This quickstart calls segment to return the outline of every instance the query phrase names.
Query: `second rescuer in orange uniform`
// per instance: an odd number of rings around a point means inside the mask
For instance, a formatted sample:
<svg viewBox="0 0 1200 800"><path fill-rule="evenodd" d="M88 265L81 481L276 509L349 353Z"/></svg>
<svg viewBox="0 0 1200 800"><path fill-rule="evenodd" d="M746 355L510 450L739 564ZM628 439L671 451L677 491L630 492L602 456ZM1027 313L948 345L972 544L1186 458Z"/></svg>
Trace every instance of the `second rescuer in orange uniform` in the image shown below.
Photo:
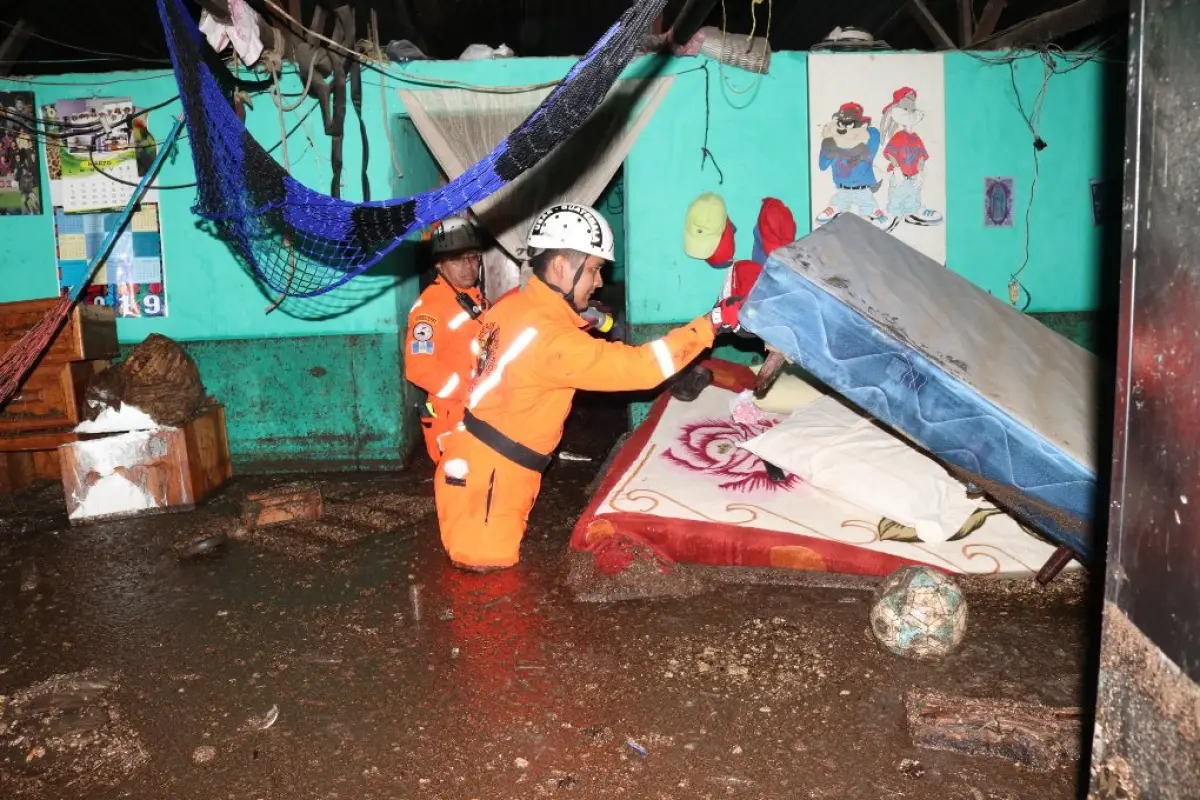
<svg viewBox="0 0 1200 800"><path fill-rule="evenodd" d="M420 414L427 452L436 465L440 459L442 445L447 435L462 419L464 402L475 359L470 347L480 330L479 319L488 306L478 286L482 259L479 236L472 223L463 217L451 217L438 224L432 232L432 249L436 278L422 293L409 314L405 353L405 375L410 382L425 390L428 395Z"/></svg>
<svg viewBox="0 0 1200 800"><path fill-rule="evenodd" d="M651 389L677 373L712 343L715 332L735 325L742 298L721 298L712 312L669 332L662 338L638 347L603 341L588 334L582 314L593 292L602 285L600 268L613 257L613 235L608 223L594 209L569 203L548 208L534 222L527 240L534 275L525 287L500 299L486 316L478 339L480 356L468 393L464 421L445 440L443 457L435 478L435 494L442 543L454 565L481 570L515 566L527 520L540 488L542 474L559 442L576 390L621 391Z"/></svg>

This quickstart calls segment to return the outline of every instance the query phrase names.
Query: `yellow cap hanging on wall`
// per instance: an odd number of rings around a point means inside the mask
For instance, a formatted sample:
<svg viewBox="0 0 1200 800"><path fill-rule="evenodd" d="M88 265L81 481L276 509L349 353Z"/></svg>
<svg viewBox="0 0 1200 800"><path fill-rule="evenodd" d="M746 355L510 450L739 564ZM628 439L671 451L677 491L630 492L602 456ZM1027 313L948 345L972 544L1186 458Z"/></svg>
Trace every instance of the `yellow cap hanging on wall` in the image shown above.
<svg viewBox="0 0 1200 800"><path fill-rule="evenodd" d="M685 219L684 242L684 251L690 258L707 259L715 252L725 231L728 218L725 203L718 194L706 192L697 197L690 205Z"/></svg>

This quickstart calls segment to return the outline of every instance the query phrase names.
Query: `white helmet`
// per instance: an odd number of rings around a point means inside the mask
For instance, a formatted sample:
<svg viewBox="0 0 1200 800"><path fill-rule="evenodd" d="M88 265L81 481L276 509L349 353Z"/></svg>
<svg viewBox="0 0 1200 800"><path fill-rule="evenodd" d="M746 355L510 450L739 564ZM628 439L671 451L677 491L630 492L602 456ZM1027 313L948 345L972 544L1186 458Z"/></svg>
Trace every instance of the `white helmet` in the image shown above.
<svg viewBox="0 0 1200 800"><path fill-rule="evenodd" d="M592 208L572 203L563 203L549 207L536 218L527 237L526 246L530 253L552 249L566 249L598 257L611 262L614 256L614 238L612 230L606 219Z"/></svg>
<svg viewBox="0 0 1200 800"><path fill-rule="evenodd" d="M447 218L434 226L432 232L432 252L434 256L441 256L472 249L481 249L481 243L474 224L464 217L455 216Z"/></svg>

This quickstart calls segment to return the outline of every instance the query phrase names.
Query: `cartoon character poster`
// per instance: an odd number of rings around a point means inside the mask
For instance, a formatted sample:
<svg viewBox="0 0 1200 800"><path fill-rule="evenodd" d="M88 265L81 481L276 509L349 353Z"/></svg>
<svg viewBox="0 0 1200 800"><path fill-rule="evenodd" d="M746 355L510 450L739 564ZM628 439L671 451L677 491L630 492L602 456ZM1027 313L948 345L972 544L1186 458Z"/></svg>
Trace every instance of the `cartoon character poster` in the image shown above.
<svg viewBox="0 0 1200 800"><path fill-rule="evenodd" d="M841 213L854 213L941 263L946 263L946 186L944 68L941 54L830 54L811 54L808 60L813 229L825 224Z"/></svg>

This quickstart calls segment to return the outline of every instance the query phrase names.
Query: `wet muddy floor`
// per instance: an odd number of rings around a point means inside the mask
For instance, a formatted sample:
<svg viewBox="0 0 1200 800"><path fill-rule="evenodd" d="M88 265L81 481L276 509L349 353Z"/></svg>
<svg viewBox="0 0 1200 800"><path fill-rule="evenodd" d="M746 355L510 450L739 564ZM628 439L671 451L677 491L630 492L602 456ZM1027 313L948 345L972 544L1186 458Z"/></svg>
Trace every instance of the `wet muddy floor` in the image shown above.
<svg viewBox="0 0 1200 800"><path fill-rule="evenodd" d="M423 459L402 474L316 477L327 501L323 520L243 533L237 524L244 495L289 479L239 478L207 506L192 513L76 528L67 525L59 486L46 486L0 504L0 797L53 798L613 798L1074 798L1076 766L1037 772L999 759L917 749L907 731L903 694L916 689L1062 705L1079 703L1089 631L1080 590L989 592L971 596L971 626L961 651L935 664L902 661L881 650L867 629L869 590L723 583L694 596L580 603L566 584L565 544L588 485L619 431L617 416L592 410L572 422L564 447L594 461L557 463L549 471L518 570L496 575L468 575L449 568L438 546L429 467ZM180 558L200 538L221 534L204 556Z"/></svg>

